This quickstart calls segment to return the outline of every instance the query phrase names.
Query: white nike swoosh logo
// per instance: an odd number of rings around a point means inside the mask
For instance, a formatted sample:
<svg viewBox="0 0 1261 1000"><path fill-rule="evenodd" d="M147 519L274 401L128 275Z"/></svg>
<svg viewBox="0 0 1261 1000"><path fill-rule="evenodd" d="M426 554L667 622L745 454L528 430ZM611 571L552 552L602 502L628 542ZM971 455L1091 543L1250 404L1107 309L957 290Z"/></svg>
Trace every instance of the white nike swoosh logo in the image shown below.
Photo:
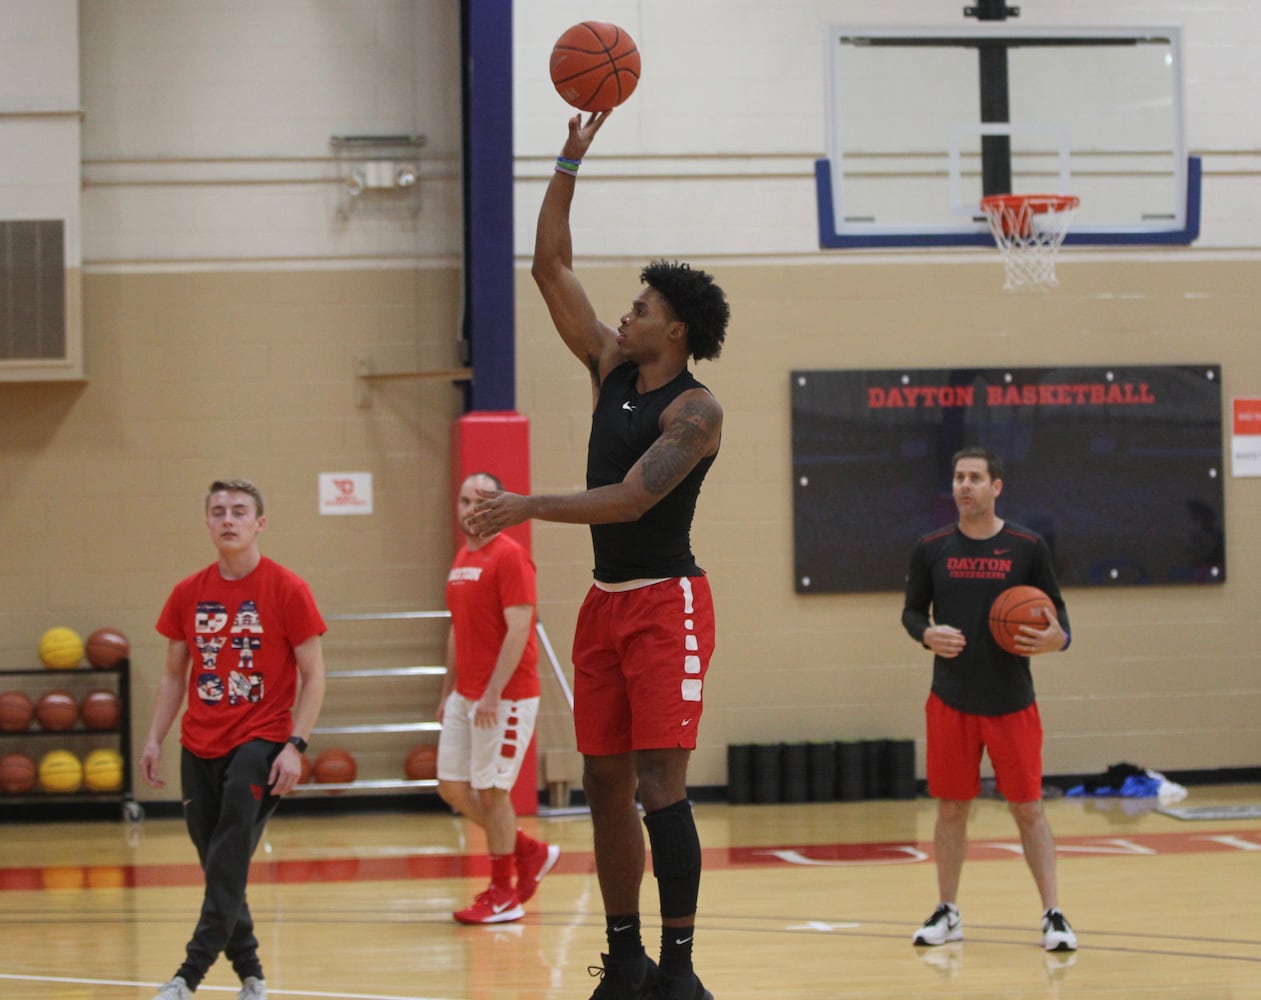
<svg viewBox="0 0 1261 1000"><path fill-rule="evenodd" d="M637 408L628 401L624 401L622 405L622 409L632 412Z"/></svg>
<svg viewBox="0 0 1261 1000"><path fill-rule="evenodd" d="M692 941L692 936L684 939L675 939L675 945L683 945Z"/></svg>
<svg viewBox="0 0 1261 1000"><path fill-rule="evenodd" d="M691 724L692 720L691 718L682 721L681 726L685 727Z"/></svg>
<svg viewBox="0 0 1261 1000"><path fill-rule="evenodd" d="M627 925L617 926L611 928L612 932L619 933L632 929L634 925L628 924Z"/></svg>
<svg viewBox="0 0 1261 1000"><path fill-rule="evenodd" d="M505 902L498 904L492 904L492 911L497 914L503 912L509 908L510 904L509 902Z"/></svg>

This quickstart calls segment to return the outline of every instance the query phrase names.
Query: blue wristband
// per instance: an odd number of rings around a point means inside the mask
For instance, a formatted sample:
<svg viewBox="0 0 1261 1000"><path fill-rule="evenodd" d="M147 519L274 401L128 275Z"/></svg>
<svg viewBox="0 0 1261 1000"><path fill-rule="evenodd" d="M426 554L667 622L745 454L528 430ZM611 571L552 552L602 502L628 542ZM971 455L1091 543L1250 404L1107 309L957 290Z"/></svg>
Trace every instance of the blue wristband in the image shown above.
<svg viewBox="0 0 1261 1000"><path fill-rule="evenodd" d="M1071 644L1072 638L1071 633L1065 632L1065 640L1062 646L1060 651L1064 651L1068 649Z"/></svg>

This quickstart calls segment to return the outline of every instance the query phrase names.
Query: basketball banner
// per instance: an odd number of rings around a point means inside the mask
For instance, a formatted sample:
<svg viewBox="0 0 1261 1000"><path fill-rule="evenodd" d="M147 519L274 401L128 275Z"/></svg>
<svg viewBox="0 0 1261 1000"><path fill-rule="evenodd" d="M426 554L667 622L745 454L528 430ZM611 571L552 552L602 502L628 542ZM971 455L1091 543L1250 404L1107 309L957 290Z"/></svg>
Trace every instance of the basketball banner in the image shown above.
<svg viewBox="0 0 1261 1000"><path fill-rule="evenodd" d="M1214 583L1225 581L1221 367L1206 365L986 369L978 368L791 372L795 580L797 593L901 591L911 548L920 535L957 519L951 488L951 457L964 445L983 445L1006 463L998 515L1041 533L1050 547L1061 586ZM1247 424L1261 436L1261 401ZM1261 446L1254 450L1261 475Z"/></svg>

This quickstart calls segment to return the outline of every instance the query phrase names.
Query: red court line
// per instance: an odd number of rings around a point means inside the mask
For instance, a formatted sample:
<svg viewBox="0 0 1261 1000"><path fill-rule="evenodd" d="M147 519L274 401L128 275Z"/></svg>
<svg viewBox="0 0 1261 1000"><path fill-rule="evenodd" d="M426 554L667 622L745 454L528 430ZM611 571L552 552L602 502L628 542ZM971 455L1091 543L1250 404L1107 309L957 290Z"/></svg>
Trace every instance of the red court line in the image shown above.
<svg viewBox="0 0 1261 1000"><path fill-rule="evenodd" d="M334 856L329 858L255 861L250 876L251 884L300 884L322 882L422 880L489 876L489 861L485 855L419 855L378 857ZM741 846L703 850L706 871L783 867L831 867L923 863L932 859L932 843L909 841ZM148 888L200 886L203 878L197 864L145 864L141 865L35 866L0 868L0 891L105 888ZM1057 850L1061 857L1147 857L1177 854L1261 853L1261 829L1204 831L1137 834L1115 837L1056 837ZM1019 839L979 838L969 843L969 860L1002 860L1022 857ZM565 874L591 874L596 869L591 851L563 852L554 871Z"/></svg>

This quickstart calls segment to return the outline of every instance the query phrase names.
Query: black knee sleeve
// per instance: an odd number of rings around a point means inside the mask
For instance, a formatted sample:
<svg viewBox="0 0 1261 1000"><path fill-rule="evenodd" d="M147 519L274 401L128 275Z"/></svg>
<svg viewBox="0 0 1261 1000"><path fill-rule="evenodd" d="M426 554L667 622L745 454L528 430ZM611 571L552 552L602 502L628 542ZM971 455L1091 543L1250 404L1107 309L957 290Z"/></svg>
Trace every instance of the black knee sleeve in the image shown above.
<svg viewBox="0 0 1261 1000"><path fill-rule="evenodd" d="M701 847L690 804L686 799L665 808L645 815L644 822L648 831L654 875L658 882L662 918L685 917L695 913L702 865Z"/></svg>

